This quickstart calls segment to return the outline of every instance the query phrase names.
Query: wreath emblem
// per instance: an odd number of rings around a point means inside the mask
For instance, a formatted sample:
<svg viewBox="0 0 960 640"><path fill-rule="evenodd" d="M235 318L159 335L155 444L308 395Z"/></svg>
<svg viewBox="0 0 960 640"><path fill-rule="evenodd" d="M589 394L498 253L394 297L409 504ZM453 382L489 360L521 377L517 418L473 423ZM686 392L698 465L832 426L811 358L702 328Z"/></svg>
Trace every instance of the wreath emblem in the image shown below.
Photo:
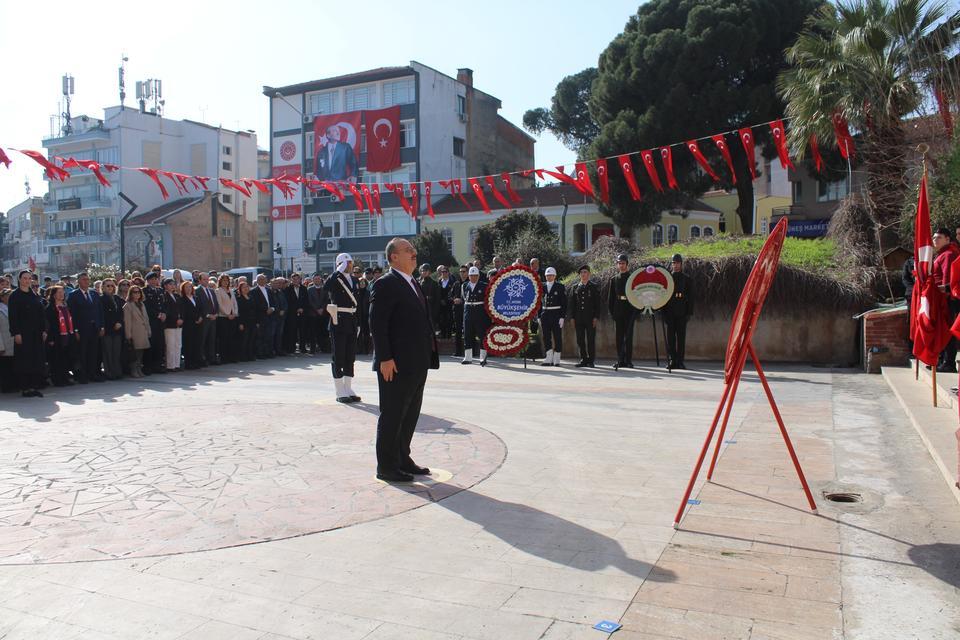
<svg viewBox="0 0 960 640"><path fill-rule="evenodd" d="M488 315L496 325L520 325L534 318L541 307L543 288L537 273L525 265L512 265L499 271L491 280L486 288L485 307ZM499 290L501 294L499 301L496 294Z"/></svg>
<svg viewBox="0 0 960 640"><path fill-rule="evenodd" d="M490 328L484 340L484 347L491 355L500 356L510 356L524 349L529 341L529 335L525 328L511 325L498 325Z"/></svg>

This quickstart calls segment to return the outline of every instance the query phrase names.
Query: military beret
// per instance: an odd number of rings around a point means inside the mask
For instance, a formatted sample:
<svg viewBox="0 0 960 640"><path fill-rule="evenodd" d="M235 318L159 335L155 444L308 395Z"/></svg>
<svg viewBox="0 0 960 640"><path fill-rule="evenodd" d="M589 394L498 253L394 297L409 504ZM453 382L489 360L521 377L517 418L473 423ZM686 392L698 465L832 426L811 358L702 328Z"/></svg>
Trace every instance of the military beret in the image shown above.
<svg viewBox="0 0 960 640"><path fill-rule="evenodd" d="M682 255L678 253L675 253L672 258L672 262L682 262L683 260Z"/></svg>
<svg viewBox="0 0 960 640"><path fill-rule="evenodd" d="M628 255L624 253L617 255L617 262L628 262L629 260Z"/></svg>
<svg viewBox="0 0 960 640"><path fill-rule="evenodd" d="M577 271L580 273L584 271L590 272L590 268L588 264L584 264L580 266L579 266Z"/></svg>

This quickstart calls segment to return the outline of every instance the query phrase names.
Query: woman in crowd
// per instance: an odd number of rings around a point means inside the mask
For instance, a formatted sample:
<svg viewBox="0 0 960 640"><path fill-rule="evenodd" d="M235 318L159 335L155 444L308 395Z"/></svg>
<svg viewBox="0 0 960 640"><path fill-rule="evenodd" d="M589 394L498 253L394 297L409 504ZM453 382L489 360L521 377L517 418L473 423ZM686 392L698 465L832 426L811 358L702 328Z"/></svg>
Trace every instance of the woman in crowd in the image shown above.
<svg viewBox="0 0 960 640"><path fill-rule="evenodd" d="M130 285L123 311L125 336L128 347L133 352L133 357L131 365L131 376L137 378L144 378L143 367L143 352L151 346L149 341L151 334L150 326L143 300L143 292L140 286Z"/></svg>
<svg viewBox="0 0 960 640"><path fill-rule="evenodd" d="M41 298L32 289L32 275L30 271L24 270L18 274L18 287L11 295L8 302L10 331L14 338L14 372L20 383L23 397L43 397L39 389L42 384L44 375L44 348L45 332L44 309Z"/></svg>
<svg viewBox="0 0 960 640"><path fill-rule="evenodd" d="M257 330L256 323L256 309L254 301L250 299L249 293L250 289L248 282L241 281L237 288L236 299L238 311L238 358L242 361L250 361L255 359L256 335Z"/></svg>
<svg viewBox="0 0 960 640"><path fill-rule="evenodd" d="M80 338L78 328L74 326L72 316L66 301L66 291L62 286L56 285L47 289L48 303L46 310L47 342L47 353L50 377L53 384L59 387L71 385L70 372L76 357L76 346Z"/></svg>
<svg viewBox="0 0 960 640"><path fill-rule="evenodd" d="M217 348L221 363L231 363L237 361L237 319L238 315L237 296L231 289L229 276L225 274L219 276L217 284L216 294L219 310L216 325Z"/></svg>
<svg viewBox="0 0 960 640"><path fill-rule="evenodd" d="M116 294L116 281L109 277L102 282L100 301L103 308L104 334L101 341L102 347L102 357L105 376L109 380L115 380L122 377L122 364L121 355L123 339L123 314L122 310L123 302Z"/></svg>
<svg viewBox="0 0 960 640"><path fill-rule="evenodd" d="M182 285L184 281L182 274L179 269L174 269L172 273L172 277L175 285L175 290L179 292Z"/></svg>
<svg viewBox="0 0 960 640"><path fill-rule="evenodd" d="M14 382L13 371L14 341L10 332L8 302L12 290L5 287L0 292L0 392L9 393L15 390L16 386Z"/></svg>
<svg viewBox="0 0 960 640"><path fill-rule="evenodd" d="M124 337L121 341L121 348L120 355L121 367L123 375L127 376L131 375L132 371L131 364L132 366L133 355L130 350L128 341ZM128 297L129 290L132 281L125 278L120 278L117 283L117 295L121 302L121 308L124 304Z"/></svg>
<svg viewBox="0 0 960 640"><path fill-rule="evenodd" d="M189 370L201 368L202 359L201 325L204 321L202 310L194 295L194 284L189 281L184 281L180 288L180 299L181 315L183 322L182 338L183 338L182 348L184 360L184 367Z"/></svg>
<svg viewBox="0 0 960 640"><path fill-rule="evenodd" d="M181 316L181 309L179 298L174 291L174 279L168 278L163 281L163 312L165 316L163 323L164 329L165 361L167 371L180 371L183 320Z"/></svg>
<svg viewBox="0 0 960 640"><path fill-rule="evenodd" d="M127 298L131 281L125 278L117 281L117 290L116 295L124 302Z"/></svg>

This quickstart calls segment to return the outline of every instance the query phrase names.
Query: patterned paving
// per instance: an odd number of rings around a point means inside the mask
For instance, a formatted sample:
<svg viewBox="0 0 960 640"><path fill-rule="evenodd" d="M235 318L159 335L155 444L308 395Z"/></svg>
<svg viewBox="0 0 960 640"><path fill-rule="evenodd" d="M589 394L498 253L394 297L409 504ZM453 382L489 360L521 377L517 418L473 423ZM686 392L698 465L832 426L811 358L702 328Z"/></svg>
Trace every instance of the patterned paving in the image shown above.
<svg viewBox="0 0 960 640"><path fill-rule="evenodd" d="M118 407L43 423L11 417L0 421L0 564L65 562L171 554L254 543L343 527L404 512L469 487L491 474L502 463L506 452L501 440L477 426L425 416L414 439L413 458L438 470L436 480L400 488L376 481L374 450L376 414L368 405L345 407L331 403L300 404L259 402L228 403L151 409Z"/></svg>

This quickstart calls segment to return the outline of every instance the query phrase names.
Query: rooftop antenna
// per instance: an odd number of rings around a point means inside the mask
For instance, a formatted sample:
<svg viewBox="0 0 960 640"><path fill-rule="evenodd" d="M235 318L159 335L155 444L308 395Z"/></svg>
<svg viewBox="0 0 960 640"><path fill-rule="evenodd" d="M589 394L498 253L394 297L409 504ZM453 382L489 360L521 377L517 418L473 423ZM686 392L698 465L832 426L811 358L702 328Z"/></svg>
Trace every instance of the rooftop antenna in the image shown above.
<svg viewBox="0 0 960 640"><path fill-rule="evenodd" d="M119 68L119 92L121 111L124 111L124 103L126 95L125 88L125 65L128 61L128 57L122 53L121 64Z"/></svg>
<svg viewBox="0 0 960 640"><path fill-rule="evenodd" d="M162 81L158 79L148 79L144 81L137 81L136 86L136 96L139 102L140 110L141 113L146 113L146 105L149 100L153 105L150 112L155 115L160 115L165 102L162 98Z"/></svg>
<svg viewBox="0 0 960 640"><path fill-rule="evenodd" d="M30 196L31 192L31 189L28 176L25 176L24 184L26 196Z"/></svg>
<svg viewBox="0 0 960 640"><path fill-rule="evenodd" d="M71 97L74 93L74 77L69 74L65 74L62 78L62 95L64 96L66 108L65 112L62 114L64 121L62 128L62 132L65 137L70 135L73 131L71 119Z"/></svg>

